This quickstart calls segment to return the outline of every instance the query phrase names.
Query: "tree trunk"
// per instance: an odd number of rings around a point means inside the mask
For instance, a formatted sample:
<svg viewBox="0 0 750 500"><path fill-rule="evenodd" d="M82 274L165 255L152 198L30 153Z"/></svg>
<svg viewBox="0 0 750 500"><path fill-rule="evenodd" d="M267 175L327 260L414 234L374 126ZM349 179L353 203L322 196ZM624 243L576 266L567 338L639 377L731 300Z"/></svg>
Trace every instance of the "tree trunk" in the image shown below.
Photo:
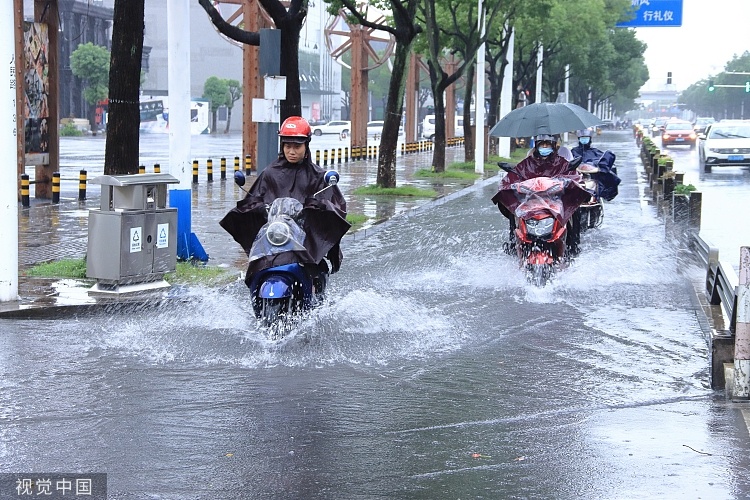
<svg viewBox="0 0 750 500"><path fill-rule="evenodd" d="M442 85L438 85L433 92L435 119L435 133L433 145L433 152L432 167L434 171L440 173L445 172L446 144L445 104L443 95L446 87Z"/></svg>
<svg viewBox="0 0 750 500"><path fill-rule="evenodd" d="M231 119L232 115L232 111L233 107L229 106L231 107L228 107L226 128L225 126L224 134L228 134L230 130Z"/></svg>
<svg viewBox="0 0 750 500"><path fill-rule="evenodd" d="M473 64L467 67L466 73L464 95L463 123L464 131L464 146L465 162L473 162L475 158L475 139L472 133L471 120L471 102L474 82L474 78L476 71L476 65ZM483 105L483 96L477 96L475 104L475 111L481 105ZM477 122L475 126L478 134L480 129L480 125Z"/></svg>
<svg viewBox="0 0 750 500"><path fill-rule="evenodd" d="M210 132L210 134L214 135L217 134L217 121L218 109L214 109L211 111L212 121L212 126Z"/></svg>
<svg viewBox="0 0 750 500"><path fill-rule="evenodd" d="M104 173L108 175L138 174L139 158L139 133L140 117L139 96L141 64L144 30L144 0L115 0L112 36L112 44L109 79L109 115L107 139L106 143Z"/></svg>
<svg viewBox="0 0 750 500"><path fill-rule="evenodd" d="M291 116L301 116L301 94L299 80L299 40L303 18L301 21L294 19L285 21L281 27L277 22L277 27L281 29L281 69L280 73L286 77L286 99L281 101L280 106L280 122Z"/></svg>
<svg viewBox="0 0 750 500"><path fill-rule="evenodd" d="M396 168L398 136L403 107L408 61L414 36L410 40L403 42L397 41L394 53L393 69L389 85L388 97L385 109L384 124L381 140L380 155L378 159L378 167L376 183L378 187L389 188L396 188Z"/></svg>

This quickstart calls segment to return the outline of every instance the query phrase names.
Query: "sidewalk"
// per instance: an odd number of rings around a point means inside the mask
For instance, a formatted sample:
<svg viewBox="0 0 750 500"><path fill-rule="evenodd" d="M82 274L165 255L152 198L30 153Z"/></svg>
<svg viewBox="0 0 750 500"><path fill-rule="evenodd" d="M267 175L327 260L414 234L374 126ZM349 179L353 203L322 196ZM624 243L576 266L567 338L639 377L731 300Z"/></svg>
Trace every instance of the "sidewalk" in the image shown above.
<svg viewBox="0 0 750 500"><path fill-rule="evenodd" d="M87 200L80 202L72 194L66 197L64 192L58 205L45 200L33 201L30 208L19 207L19 299L18 303L0 304L0 316L34 308L68 307L95 304L113 299L93 299L86 292L90 285L64 280L31 278L23 275L24 270L37 264L63 259L85 258L88 238L88 214L91 209L98 209L100 201L100 186L90 183L87 192ZM240 271L244 269L246 256L237 243L217 223L244 194L233 183L231 170L227 172L227 179L222 181L218 169L214 169L213 182L207 183L205 172L201 168L198 184L193 186L192 211L192 228L209 256L209 265L230 267ZM374 159L333 165L341 174L339 186L347 200L347 209L350 214L365 214L369 219L357 233L346 235L348 240L364 237L380 222L430 203L431 199L418 199L360 196L351 194L356 188L376 183L377 163ZM417 170L431 167L432 151L397 157L397 186L408 184L437 191L440 199L474 183L450 179L419 179L414 176ZM446 164L464 161L464 148L450 147L446 149ZM485 179L495 175L495 171L485 173Z"/></svg>

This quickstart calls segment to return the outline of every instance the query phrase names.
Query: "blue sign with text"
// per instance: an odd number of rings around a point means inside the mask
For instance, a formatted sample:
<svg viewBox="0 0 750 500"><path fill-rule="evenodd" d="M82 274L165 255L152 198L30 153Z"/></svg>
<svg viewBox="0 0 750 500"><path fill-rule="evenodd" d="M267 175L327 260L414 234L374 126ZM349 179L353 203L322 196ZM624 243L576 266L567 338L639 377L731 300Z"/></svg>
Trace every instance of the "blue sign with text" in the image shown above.
<svg viewBox="0 0 750 500"><path fill-rule="evenodd" d="M632 0L632 5L635 10L635 18L629 21L618 23L616 27L678 27L682 25L682 12L683 0Z"/></svg>

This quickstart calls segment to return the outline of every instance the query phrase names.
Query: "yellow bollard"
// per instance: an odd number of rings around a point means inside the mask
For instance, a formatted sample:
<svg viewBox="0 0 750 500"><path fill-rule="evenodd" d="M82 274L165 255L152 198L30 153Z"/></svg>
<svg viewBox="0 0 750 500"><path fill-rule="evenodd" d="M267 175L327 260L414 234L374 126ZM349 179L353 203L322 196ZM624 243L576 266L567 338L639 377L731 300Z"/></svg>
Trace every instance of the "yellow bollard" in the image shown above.
<svg viewBox="0 0 750 500"><path fill-rule="evenodd" d="M80 170L79 175L79 198L78 196L79 201L83 201L86 199L87 179L87 170Z"/></svg>

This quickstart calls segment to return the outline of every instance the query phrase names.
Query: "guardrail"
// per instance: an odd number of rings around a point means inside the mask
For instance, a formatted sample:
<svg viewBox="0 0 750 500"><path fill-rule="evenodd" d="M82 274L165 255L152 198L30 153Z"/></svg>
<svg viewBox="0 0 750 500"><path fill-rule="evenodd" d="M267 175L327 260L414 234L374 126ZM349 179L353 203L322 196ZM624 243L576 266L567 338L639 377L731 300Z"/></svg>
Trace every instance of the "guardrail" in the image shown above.
<svg viewBox="0 0 750 500"><path fill-rule="evenodd" d="M707 304L714 309L706 313L713 321L709 338L709 355L711 387L715 389L727 389L728 381L725 364L734 363L746 363L750 361L735 359L735 342L746 333L746 319L750 313L739 308L750 306L739 300L741 283L732 265L720 259L718 248L700 236L702 193L695 191L685 194L676 194L675 189L682 181L682 174L672 172L672 161L663 155L653 142L640 131L636 130L636 142L641 148L641 156L646 171L651 192L659 213L665 220L667 227L675 237L691 250L693 255L706 270L703 291ZM743 391L748 387L749 381L739 381ZM742 326L742 335L737 335L738 323ZM737 357L750 357L737 351ZM747 340L743 338L737 343L744 345ZM732 382L737 388L738 380Z"/></svg>

